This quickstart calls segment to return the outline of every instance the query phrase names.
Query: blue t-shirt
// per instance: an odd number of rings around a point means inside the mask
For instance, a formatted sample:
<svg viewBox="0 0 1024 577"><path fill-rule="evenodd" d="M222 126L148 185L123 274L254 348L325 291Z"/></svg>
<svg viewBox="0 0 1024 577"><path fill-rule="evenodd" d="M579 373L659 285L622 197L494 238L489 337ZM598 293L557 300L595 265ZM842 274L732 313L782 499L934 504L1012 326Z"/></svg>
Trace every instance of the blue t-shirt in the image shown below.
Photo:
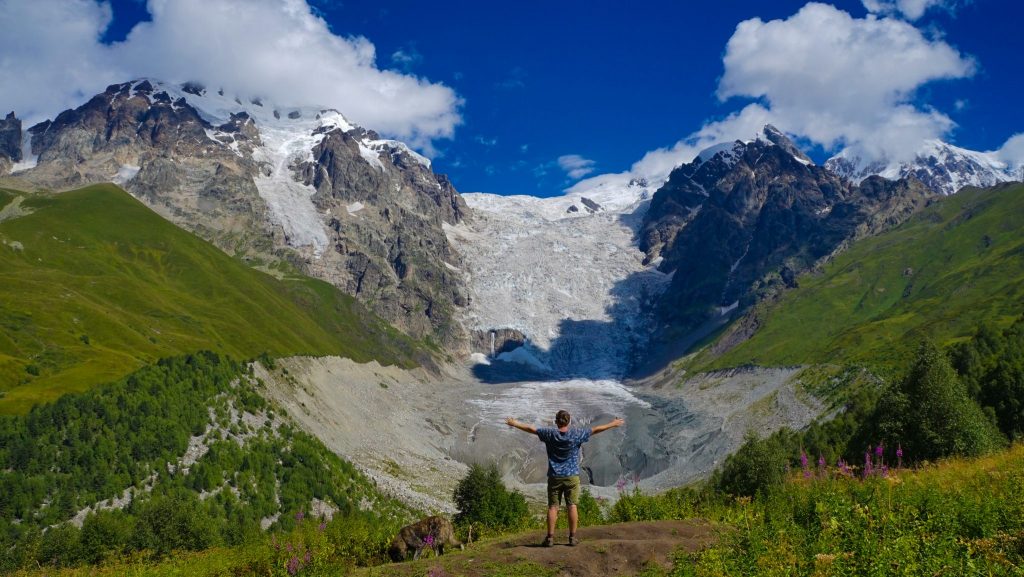
<svg viewBox="0 0 1024 577"><path fill-rule="evenodd" d="M548 477L567 477L580 474L580 448L582 444L588 441L591 435L591 428L572 428L563 433L556 428L547 427L537 429L537 436L545 443L548 457Z"/></svg>

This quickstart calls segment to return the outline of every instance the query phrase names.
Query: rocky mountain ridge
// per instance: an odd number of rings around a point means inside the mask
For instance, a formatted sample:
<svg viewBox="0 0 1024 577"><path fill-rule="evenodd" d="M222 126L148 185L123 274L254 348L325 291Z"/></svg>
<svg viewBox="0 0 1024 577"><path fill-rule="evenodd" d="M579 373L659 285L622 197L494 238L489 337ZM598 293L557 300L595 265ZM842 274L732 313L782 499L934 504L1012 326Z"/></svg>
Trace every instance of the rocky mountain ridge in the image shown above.
<svg viewBox="0 0 1024 577"><path fill-rule="evenodd" d="M936 139L931 139L924 142L911 160L897 161L885 159L870 161L863 158L851 149L845 149L825 162L825 166L837 174L858 183L870 176L877 175L892 180L913 177L937 192L948 195L955 193L965 186L988 187L1003 182L1019 180L1022 176L994 154L967 150Z"/></svg>
<svg viewBox="0 0 1024 577"><path fill-rule="evenodd" d="M896 225L927 203L935 193L915 180L889 181L879 177L868 177L858 187L824 167L816 166L779 131L769 124L757 139L718 145L701 153L691 162L674 169L667 183L655 193L640 231L640 247L646 254L646 261L657 265L662 272L673 274L672 282L659 303L659 316L671 332L690 331L709 321L728 320L755 302L794 284L797 273L810 267L851 241Z"/></svg>
<svg viewBox="0 0 1024 577"><path fill-rule="evenodd" d="M23 131L13 114L0 125L0 169L36 186L59 190L96 182L116 182L170 220L257 265L285 261L306 274L325 279L360 299L383 317L414 336L434 338L443 347L458 349L466 338L453 315L467 300L459 275L452 273L460 259L447 242L441 225L460 223L468 214L467 207L447 177L433 173L429 161L405 145L349 123L338 111L311 107L276 107L257 98L244 99L192 83L177 85L144 79L111 86L82 105ZM24 147L28 159L17 156Z"/></svg>

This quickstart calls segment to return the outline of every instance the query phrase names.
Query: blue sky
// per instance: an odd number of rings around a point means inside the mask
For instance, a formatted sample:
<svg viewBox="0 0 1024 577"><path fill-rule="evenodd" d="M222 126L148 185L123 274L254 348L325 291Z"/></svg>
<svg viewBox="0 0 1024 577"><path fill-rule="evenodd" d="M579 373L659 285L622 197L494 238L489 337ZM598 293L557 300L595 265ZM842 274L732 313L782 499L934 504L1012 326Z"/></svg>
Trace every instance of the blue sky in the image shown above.
<svg viewBox="0 0 1024 577"><path fill-rule="evenodd" d="M414 55L409 70L452 86L465 100L462 125L451 142L438 144L444 154L434 162L439 170L450 172L460 190L549 195L560 191L572 182L554 163L561 155L576 154L594 161L594 173L623 171L650 149L670 145L701 127L706 119L724 116L746 100L720 101L715 94L725 46L740 21L759 16L763 21L790 17L807 2L726 0L719 2L666 2L576 1L508 5L484 2L388 2L386 9L375 3L315 2L338 33L365 35L376 44L381 65L396 51ZM958 125L952 140L964 147L983 150L998 148L1011 134L1024 130L1024 107L1019 104L1024 85L1024 35L1020 34L1024 2L979 0L950 10L932 9L914 23L976 59L981 69L970 79L931 82L921 89L920 100L946 112ZM859 18L868 13L860 1L831 3ZM822 161L828 157L819 148L814 155Z"/></svg>
<svg viewBox="0 0 1024 577"><path fill-rule="evenodd" d="M449 173L459 191L556 195L582 178L628 170L647 153L663 147L673 163L710 139L751 131L750 126L765 117L797 136L817 161L825 160L829 148L852 144L863 145L878 128L908 117L920 133L941 136L961 146L978 150L996 150L1024 128L1024 113L1019 103L1024 81L1024 37L1018 30L1024 18L1024 4L1015 0L876 0L833 2L815 14L861 32L861 43L871 44L879 20L893 21L892 34L908 36L926 51L924 61L908 60L909 85L881 86L863 97L867 107L877 98L895 114L852 128L821 128L805 114L819 107L835 122L856 124L870 114L847 102L838 112L828 99L803 97L800 82L814 82L817 72L833 68L827 61L818 61L787 84L764 84L758 75L779 63L766 60L781 40L766 27L746 30L758 43L743 52L738 24L758 17L762 24L778 20L782 42L822 34L805 2L783 1L657 2L577 1L512 3L395 1L353 2L310 0L312 14L325 20L331 33L345 39L362 36L376 50L372 67L416 83L406 101L394 101L394 111L359 112L377 124L363 123L411 140L432 153L436 171ZM158 19L171 22L173 8L159 8L167 1L116 0L109 5L106 21L98 20L104 46L117 46L157 5ZM824 94L846 95L863 89L856 62L850 78L831 78ZM886 62L900 56L854 45L849 53ZM117 63L134 74L146 65L121 56ZM745 118L728 118L748 105L761 103ZM388 121L410 109L407 124ZM893 143L882 152L889 154L910 145ZM153 53L172 60L167 48L152 48ZM306 6L304 0L281 0L293 8ZM723 57L736 52L727 75ZM154 41L138 42L136 46L165 46ZM232 0L211 0L210 4L229 4ZM734 50L726 49L735 36Z"/></svg>

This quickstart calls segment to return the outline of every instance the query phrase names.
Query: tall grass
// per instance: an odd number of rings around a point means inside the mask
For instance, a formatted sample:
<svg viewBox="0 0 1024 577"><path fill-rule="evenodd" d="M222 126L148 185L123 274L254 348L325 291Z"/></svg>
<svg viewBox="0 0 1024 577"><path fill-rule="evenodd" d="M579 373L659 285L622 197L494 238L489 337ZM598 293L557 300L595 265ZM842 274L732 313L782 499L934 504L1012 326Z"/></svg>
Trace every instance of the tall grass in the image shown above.
<svg viewBox="0 0 1024 577"><path fill-rule="evenodd" d="M826 475L812 465L810 476L795 471L786 483L762 496L737 499L697 490L675 490L659 496L647 496L636 493L623 497L612 511L611 520L700 517L713 521L719 529L717 544L698 552L677 557L672 576L779 575L1024 575L1024 446L1016 445L1006 452L974 460L954 460L916 470L893 470L864 477L863 472L849 476L831 468Z"/></svg>

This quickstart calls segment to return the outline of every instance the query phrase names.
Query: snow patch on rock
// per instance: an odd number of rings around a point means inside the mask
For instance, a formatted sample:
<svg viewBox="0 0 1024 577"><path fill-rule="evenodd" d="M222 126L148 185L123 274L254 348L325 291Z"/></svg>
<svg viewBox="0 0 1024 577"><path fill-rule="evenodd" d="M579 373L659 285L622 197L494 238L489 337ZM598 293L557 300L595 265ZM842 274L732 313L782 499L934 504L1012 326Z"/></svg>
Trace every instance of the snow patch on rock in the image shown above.
<svg viewBox="0 0 1024 577"><path fill-rule="evenodd" d="M126 164L121 166L115 175L113 176L112 181L117 184L122 186L126 184L137 175L140 170L140 166Z"/></svg>

